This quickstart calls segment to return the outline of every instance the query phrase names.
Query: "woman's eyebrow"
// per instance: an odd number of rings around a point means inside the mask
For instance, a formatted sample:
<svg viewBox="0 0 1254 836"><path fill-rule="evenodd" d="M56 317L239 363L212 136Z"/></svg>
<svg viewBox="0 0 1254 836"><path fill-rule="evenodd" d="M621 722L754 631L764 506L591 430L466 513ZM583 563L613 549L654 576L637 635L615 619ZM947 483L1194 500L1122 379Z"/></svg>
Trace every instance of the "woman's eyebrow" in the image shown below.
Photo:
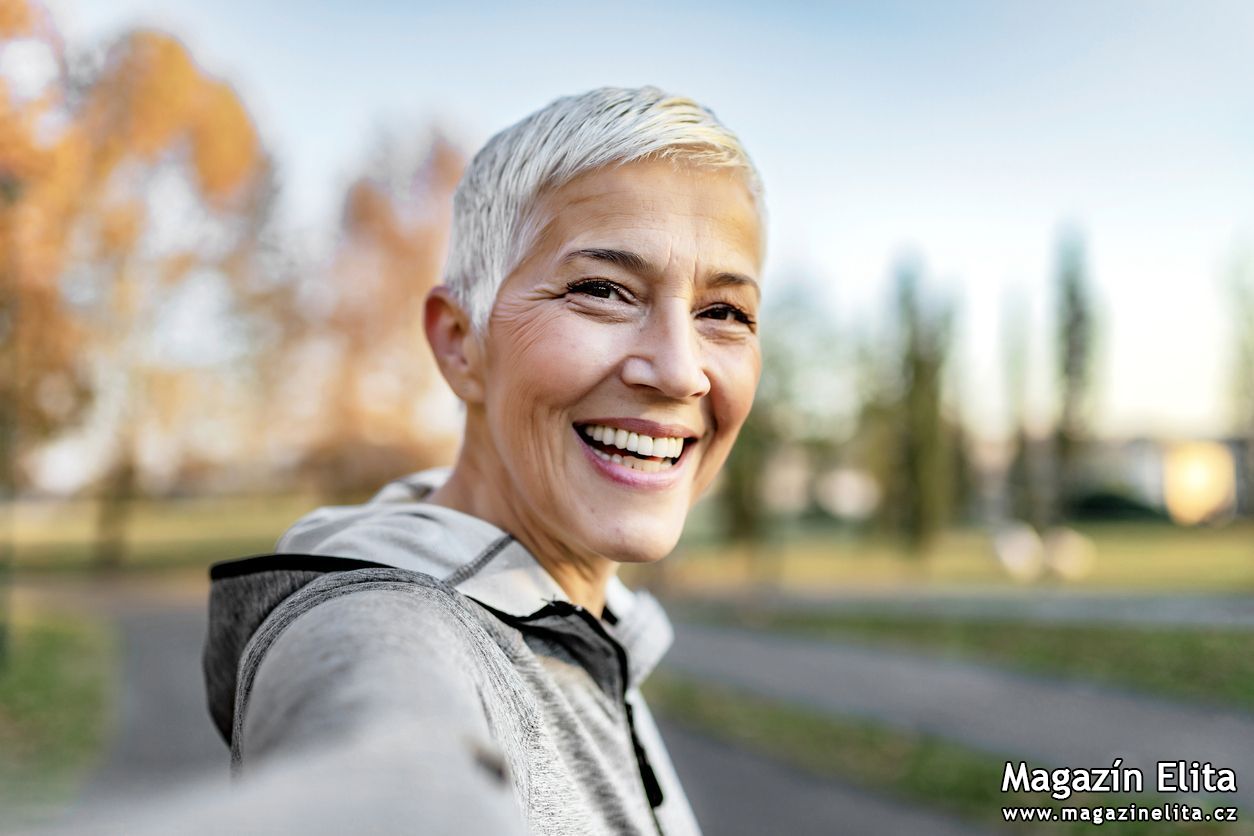
<svg viewBox="0 0 1254 836"><path fill-rule="evenodd" d="M760 300L761 294L760 287L757 281L747 276L736 273L720 273L711 278L707 284L711 287L734 286L746 286L751 287Z"/></svg>
<svg viewBox="0 0 1254 836"><path fill-rule="evenodd" d="M586 248L569 252L563 257L562 262L566 263L579 258L586 258L598 261L606 262L638 274L652 273L656 271L649 261L639 254L630 251L602 248Z"/></svg>
<svg viewBox="0 0 1254 836"><path fill-rule="evenodd" d="M630 251L607 248L584 248L569 252L561 259L564 263L583 258L609 263L639 275L654 275L659 271L645 257ZM761 298L760 285L753 278L737 273L724 272L715 275L706 283L711 287L736 286L748 286Z"/></svg>

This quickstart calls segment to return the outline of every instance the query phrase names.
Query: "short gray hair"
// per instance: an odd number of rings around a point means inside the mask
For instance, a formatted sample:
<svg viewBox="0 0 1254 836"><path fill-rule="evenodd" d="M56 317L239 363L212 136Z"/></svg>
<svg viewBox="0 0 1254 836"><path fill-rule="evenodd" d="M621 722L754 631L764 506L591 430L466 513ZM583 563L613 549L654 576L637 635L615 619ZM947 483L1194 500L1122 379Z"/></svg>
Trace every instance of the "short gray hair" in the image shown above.
<svg viewBox="0 0 1254 836"><path fill-rule="evenodd" d="M742 170L764 228L765 216L760 175L736 136L708 109L694 101L648 86L634 89L605 87L558 99L493 136L474 157L455 191L452 229L444 281L468 313L474 333L484 337L496 294L504 280L523 258L535 230L529 229L528 217L539 196L599 167L645 159L682 159L699 165Z"/></svg>

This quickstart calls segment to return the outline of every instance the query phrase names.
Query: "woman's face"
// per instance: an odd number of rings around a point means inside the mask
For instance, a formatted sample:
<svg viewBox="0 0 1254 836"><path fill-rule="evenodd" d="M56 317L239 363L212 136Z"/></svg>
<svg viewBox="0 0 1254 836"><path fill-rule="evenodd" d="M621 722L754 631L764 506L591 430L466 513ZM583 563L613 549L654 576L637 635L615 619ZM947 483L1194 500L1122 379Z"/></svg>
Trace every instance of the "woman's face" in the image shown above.
<svg viewBox="0 0 1254 836"><path fill-rule="evenodd" d="M537 208L537 235L528 254L500 287L490 321L483 365L483 419L504 483L496 487L509 500L512 522L536 540L551 540L621 562L656 561L673 551L688 512L721 468L751 407L761 368L757 321L759 309L760 228L751 196L739 173L650 160L589 172L543 198Z"/></svg>

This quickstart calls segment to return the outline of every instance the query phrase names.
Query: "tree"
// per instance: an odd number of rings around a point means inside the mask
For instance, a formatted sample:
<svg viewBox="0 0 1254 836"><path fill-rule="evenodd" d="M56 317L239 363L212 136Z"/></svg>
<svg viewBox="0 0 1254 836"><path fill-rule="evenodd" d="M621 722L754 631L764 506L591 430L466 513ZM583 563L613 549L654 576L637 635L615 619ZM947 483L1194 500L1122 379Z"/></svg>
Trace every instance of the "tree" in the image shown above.
<svg viewBox="0 0 1254 836"><path fill-rule="evenodd" d="M24 49L30 62L42 62L48 76L31 90L7 77L0 77L0 574L0 585L6 583L14 547L9 516L22 477L18 465L21 451L77 419L88 402L87 376L78 349L82 334L64 303L57 280L64 265L69 216L73 214L78 172L87 148L73 129L57 129L56 116L67 106L66 63L61 39L45 13L21 0L0 2L0 54ZM7 647L7 620L0 623L0 660Z"/></svg>
<svg viewBox="0 0 1254 836"><path fill-rule="evenodd" d="M787 282L762 309L760 334L763 368L753 407L743 426L722 473L718 497L727 537L747 547L757 575L766 577L765 555L759 548L770 524L763 507L763 477L772 453L785 443L805 444L814 456L830 445L852 419L853 398L841 395L839 343L834 340L833 318L823 299L823 288L813 281L800 278Z"/></svg>
<svg viewBox="0 0 1254 836"><path fill-rule="evenodd" d="M1003 312L1003 330L1002 343L1005 348L1006 382L1013 436L1011 458L1005 477L1005 512L1013 519L1026 521L1040 530L1047 525L1049 511L1045 488L1040 477L1042 463L1040 459L1040 445L1034 444L1027 427L1026 391L1028 358L1028 328L1026 316L1019 299L1013 299Z"/></svg>
<svg viewBox="0 0 1254 836"><path fill-rule="evenodd" d="M952 308L946 303L928 303L921 297L919 267L908 260L899 267L896 281L899 336L901 395L899 413L901 490L897 491L903 532L912 553L925 554L931 547L950 511L951 465L942 396L943 374L950 347Z"/></svg>
<svg viewBox="0 0 1254 836"><path fill-rule="evenodd" d="M351 498L370 492L404 472L453 461L460 427L456 426L455 401L427 348L422 326L422 306L427 291L439 282L451 219L452 196L464 167L463 156L436 130L424 141L411 145L384 139L367 170L350 186L344 199L338 248L329 272L320 274L293 320L286 347L288 375L306 392L292 392L291 403L303 402L302 469L324 495Z"/></svg>
<svg viewBox="0 0 1254 836"><path fill-rule="evenodd" d="M229 85L203 73L180 42L160 32L136 31L118 40L95 75L83 81L81 101L68 115L87 152L75 173L76 194L69 229L73 270L65 276L66 290L78 299L77 314L99 407L93 418L111 441L109 459L98 489L97 564L103 567L117 566L123 558L130 508L140 488L139 443L163 421L153 411L178 402L162 393L178 363L171 362L154 336L190 282L213 281L240 292L255 275L247 266L256 253L273 194L269 165L248 112Z"/></svg>
<svg viewBox="0 0 1254 836"><path fill-rule="evenodd" d="M1085 411L1091 388L1093 347L1095 326L1083 240L1078 230L1065 231L1059 241L1056 286L1058 310L1057 346L1058 352L1059 411L1054 434L1054 481L1052 518L1060 519L1075 484L1077 449L1086 432Z"/></svg>

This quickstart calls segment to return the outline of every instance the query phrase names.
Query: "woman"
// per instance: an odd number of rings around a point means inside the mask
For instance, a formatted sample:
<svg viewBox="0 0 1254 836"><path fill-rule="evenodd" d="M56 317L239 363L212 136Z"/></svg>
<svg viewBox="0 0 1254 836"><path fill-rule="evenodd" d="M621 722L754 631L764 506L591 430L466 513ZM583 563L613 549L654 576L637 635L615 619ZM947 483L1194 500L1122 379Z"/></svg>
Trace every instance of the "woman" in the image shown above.
<svg viewBox="0 0 1254 836"><path fill-rule="evenodd" d="M237 772L270 763L352 762L371 777L369 792L405 773L392 803L411 802L425 832L638 833L690 834L700 832L638 687L673 640L670 625L655 598L629 589L615 576L620 564L657 562L673 550L690 508L713 481L750 409L760 372L757 320L764 237L759 176L736 138L698 104L654 89L606 89L558 100L492 138L473 160L458 189L445 283L425 299L425 331L442 373L465 407L464 441L454 468L424 471L391 483L365 505L320 509L300 521L280 539L276 554L215 566L205 663L212 715L231 747Z"/></svg>

